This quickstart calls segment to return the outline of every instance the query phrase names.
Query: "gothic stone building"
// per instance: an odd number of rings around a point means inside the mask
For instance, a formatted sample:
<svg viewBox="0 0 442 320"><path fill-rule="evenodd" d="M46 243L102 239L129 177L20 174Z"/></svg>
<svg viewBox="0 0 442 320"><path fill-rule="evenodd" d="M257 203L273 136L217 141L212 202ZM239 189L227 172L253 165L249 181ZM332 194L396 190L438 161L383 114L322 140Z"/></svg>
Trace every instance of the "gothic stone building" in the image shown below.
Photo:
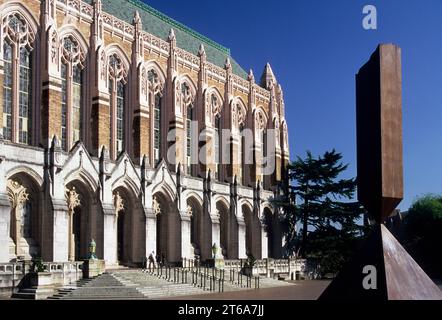
<svg viewBox="0 0 442 320"><path fill-rule="evenodd" d="M257 83L252 72L246 73L230 56L229 50L137 0L97 0L84 2L77 0L0 0L0 262L27 260L36 255L49 262L79 261L87 256L89 244L93 238L97 245L96 254L110 266L118 263L138 264L151 252L161 253L169 263L179 263L198 254L203 261L212 257L211 244L219 244L226 259L246 258L248 252L256 258L281 257L283 242L278 221L270 200L276 193L289 157L287 126L284 115L283 92L268 64L262 77ZM266 152L266 141L274 142L275 171L265 175L261 160ZM252 131L252 163L243 162L242 132L246 127ZM196 123L201 137L195 147L205 161L194 163L190 123ZM227 142L218 138L223 128L232 134ZM229 154L230 164L219 160L225 153ZM172 150L174 155L172 161L167 154Z"/></svg>

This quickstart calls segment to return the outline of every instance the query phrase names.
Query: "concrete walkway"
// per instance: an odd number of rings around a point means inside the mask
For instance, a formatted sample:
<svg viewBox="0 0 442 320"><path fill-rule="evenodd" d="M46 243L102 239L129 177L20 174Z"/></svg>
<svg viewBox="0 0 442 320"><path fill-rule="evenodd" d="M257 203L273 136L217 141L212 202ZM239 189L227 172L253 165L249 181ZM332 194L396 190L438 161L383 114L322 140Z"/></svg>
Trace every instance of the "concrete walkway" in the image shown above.
<svg viewBox="0 0 442 320"><path fill-rule="evenodd" d="M316 300L329 284L331 282L327 280L305 280L303 281L291 281L295 285L270 288L265 288L257 290L238 291L201 295L192 295L161 299L164 300Z"/></svg>

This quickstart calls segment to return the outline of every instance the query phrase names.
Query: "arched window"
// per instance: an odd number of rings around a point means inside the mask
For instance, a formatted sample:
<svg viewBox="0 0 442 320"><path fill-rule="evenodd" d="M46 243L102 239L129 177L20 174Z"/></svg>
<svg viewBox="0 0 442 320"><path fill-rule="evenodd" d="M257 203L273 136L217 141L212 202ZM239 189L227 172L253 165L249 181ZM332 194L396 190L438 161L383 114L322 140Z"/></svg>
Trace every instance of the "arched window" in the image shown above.
<svg viewBox="0 0 442 320"><path fill-rule="evenodd" d="M153 144L154 162L154 166L158 165L161 160L161 149L162 145L161 141L162 119L161 105L162 101L162 85L159 79L158 73L153 69L148 72L148 76L149 86L150 90L151 104L153 104Z"/></svg>
<svg viewBox="0 0 442 320"><path fill-rule="evenodd" d="M191 175L193 173L192 170L192 157L193 153L192 138L192 129L193 111L193 107L194 106L191 105L187 106L186 131L186 145L187 165L187 173Z"/></svg>
<svg viewBox="0 0 442 320"><path fill-rule="evenodd" d="M111 121L110 130L110 147L112 158L115 159L122 153L125 148L125 118L126 96L126 78L127 74L121 59L117 54L110 55L108 60L109 68L109 80L110 110Z"/></svg>
<svg viewBox="0 0 442 320"><path fill-rule="evenodd" d="M3 135L6 140L10 140L17 143L32 144L32 77L33 57L32 53L35 36L25 19L18 13L12 13L4 19L3 29L5 34L3 51L4 69L3 98Z"/></svg>
<svg viewBox="0 0 442 320"><path fill-rule="evenodd" d="M61 146L64 151L69 151L75 143L81 139L82 109L82 98L83 76L83 72L85 56L81 49L77 40L72 36L67 36L62 41L62 62L61 67L62 89L62 98L61 102L62 106L61 119Z"/></svg>
<svg viewBox="0 0 442 320"><path fill-rule="evenodd" d="M218 115L215 115L215 138L214 136L215 142L215 176L218 181L221 181L221 169L222 155L221 151L222 151L221 145L222 141L222 127L221 118L220 114L216 114Z"/></svg>
<svg viewBox="0 0 442 320"><path fill-rule="evenodd" d="M8 140L12 140L12 95L12 85L13 79L12 62L13 48L9 43L5 41L4 46L3 52L4 66L4 72L3 95L3 133L4 139Z"/></svg>
<svg viewBox="0 0 442 320"><path fill-rule="evenodd" d="M245 147L244 124L239 124L239 129L240 133L238 143L238 153L239 167L239 171L238 182L242 184L243 185L245 185L244 181L245 169Z"/></svg>
<svg viewBox="0 0 442 320"><path fill-rule="evenodd" d="M256 119L257 141L257 146L260 152L261 157L260 164L260 175L259 180L264 183L264 168L265 164L264 160L267 155L267 148L266 143L267 137L266 124L266 120L262 112L258 111L256 115Z"/></svg>
<svg viewBox="0 0 442 320"><path fill-rule="evenodd" d="M186 158L187 170L187 174L192 175L193 173L192 167L193 153L194 152L192 142L193 144L192 137L192 122L194 119L194 112L192 103L188 103L186 107ZM181 88L183 97L191 97L191 89L187 83L183 83Z"/></svg>
<svg viewBox="0 0 442 320"><path fill-rule="evenodd" d="M246 110L244 106L239 102L236 106L236 115L239 134L238 143L238 162L239 160L238 166L239 170L238 171L239 175L238 176L238 182L244 185L245 167L245 158L246 134L244 130L245 129L246 115Z"/></svg>

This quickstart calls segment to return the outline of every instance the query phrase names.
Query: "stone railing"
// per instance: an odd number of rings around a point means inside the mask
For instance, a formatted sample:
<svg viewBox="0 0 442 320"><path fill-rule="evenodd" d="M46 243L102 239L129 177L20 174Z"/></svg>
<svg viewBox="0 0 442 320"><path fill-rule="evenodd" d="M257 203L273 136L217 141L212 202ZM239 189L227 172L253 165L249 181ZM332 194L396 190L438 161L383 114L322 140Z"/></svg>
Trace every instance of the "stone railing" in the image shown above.
<svg viewBox="0 0 442 320"><path fill-rule="evenodd" d="M83 262L65 262L61 263L53 262L44 262L43 265L44 273L51 273L52 281L55 286L62 286L76 281L82 278L82 266ZM26 261L27 262L22 262L0 263L0 291L8 290L12 290L18 286L26 275L30 273L32 262Z"/></svg>
<svg viewBox="0 0 442 320"><path fill-rule="evenodd" d="M306 269L305 264L306 266L305 260L301 259L273 259L269 258L267 259L262 259L256 260L254 265L249 272L250 272L254 275L264 275L271 278L276 277L282 275L288 275L289 279L295 280L303 277ZM238 271L243 270L246 266L247 259L238 259L236 260L225 260L225 269L230 270L234 270Z"/></svg>

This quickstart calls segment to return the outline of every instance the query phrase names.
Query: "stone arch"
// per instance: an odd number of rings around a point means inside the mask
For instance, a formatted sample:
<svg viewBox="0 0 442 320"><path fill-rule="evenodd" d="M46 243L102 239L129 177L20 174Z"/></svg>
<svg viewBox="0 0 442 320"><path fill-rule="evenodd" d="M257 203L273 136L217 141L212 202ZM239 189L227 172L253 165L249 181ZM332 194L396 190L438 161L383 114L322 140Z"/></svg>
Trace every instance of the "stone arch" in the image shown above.
<svg viewBox="0 0 442 320"><path fill-rule="evenodd" d="M162 182L153 188L152 193L153 195L157 193L160 193L164 195L164 197L165 197L171 201L174 202L176 198L176 193L174 189L168 184L164 182Z"/></svg>
<svg viewBox="0 0 442 320"><path fill-rule="evenodd" d="M282 145L286 152L287 151L288 153L288 130L286 121L283 120L281 124L282 132L281 131L282 137Z"/></svg>
<svg viewBox="0 0 442 320"><path fill-rule="evenodd" d="M253 111L253 118L255 123L254 128L255 126L255 131L258 131L258 129L263 129L267 128L268 122L268 118L266 113L263 107L261 106L257 106ZM261 123L260 124L260 119L263 122Z"/></svg>
<svg viewBox="0 0 442 320"><path fill-rule="evenodd" d="M15 171L13 174L8 175L6 188L11 208L10 214L9 247L10 259L30 260L34 257L41 256L41 248L43 236L43 231L41 227L42 221L42 208L41 204L43 200L41 186L38 182L32 175L25 171Z"/></svg>
<svg viewBox="0 0 442 320"><path fill-rule="evenodd" d="M116 256L119 264L131 266L140 266L143 262L146 255L146 229L145 231L146 219L142 203L137 194L127 183L115 183L112 189L113 199L115 211L115 217L114 226L116 233Z"/></svg>
<svg viewBox="0 0 442 320"><path fill-rule="evenodd" d="M59 39L61 40L70 35L74 37L78 42L81 47L81 48L86 55L87 55L89 49L89 45L84 36L77 28L76 26L72 24L67 24L69 25L63 25L58 31Z"/></svg>
<svg viewBox="0 0 442 320"><path fill-rule="evenodd" d="M147 72L152 69L156 71L160 78L160 80L164 85L166 81L166 75L161 66L154 60L150 60L145 62L141 65L145 68L146 72Z"/></svg>
<svg viewBox="0 0 442 320"><path fill-rule="evenodd" d="M180 85L180 86L185 83L188 85L191 91L191 93L195 98L197 91L197 87L195 83L191 77L187 74L185 74L178 76L176 79L176 83Z"/></svg>
<svg viewBox="0 0 442 320"><path fill-rule="evenodd" d="M43 184L43 177L33 169L27 166L17 166L19 167L15 167L7 172L5 175L7 181L10 177L11 177L17 174L24 174L28 176L33 180L33 182L41 188Z"/></svg>
<svg viewBox="0 0 442 320"><path fill-rule="evenodd" d="M267 243L263 244L267 246L267 254L269 258L282 258L282 240L281 227L279 219L277 213L272 210L271 206L265 206L263 210L262 216L263 226L266 233L267 239Z"/></svg>
<svg viewBox="0 0 442 320"><path fill-rule="evenodd" d="M69 224L68 238L69 248L68 250L69 260L79 261L88 258L88 248L91 241L94 239L97 245L96 252L98 258L103 259L103 217L101 208L99 204L97 191L89 181L84 179L79 175L74 178L65 180L65 196L68 208Z"/></svg>
<svg viewBox="0 0 442 320"><path fill-rule="evenodd" d="M206 101L206 120L208 123L209 121L212 126L215 126L215 118L217 115L221 116L223 111L224 101L222 94L219 92L218 88L214 87L207 88L205 93ZM216 97L218 103L219 104L214 107L212 101L212 96Z"/></svg>
<svg viewBox="0 0 442 320"><path fill-rule="evenodd" d="M251 255L256 259L261 259L262 255L261 248L261 223L258 216L254 212L247 204L248 203L243 203L241 207L243 214L245 223L246 231L246 254Z"/></svg>
<svg viewBox="0 0 442 320"><path fill-rule="evenodd" d="M112 44L107 45L105 49L105 55L107 60L110 55L117 54L118 56L121 60L126 71L127 73L130 67L130 60L126 53L121 47L120 45L116 43L112 43Z"/></svg>
<svg viewBox="0 0 442 320"><path fill-rule="evenodd" d="M157 244L156 253L159 257L159 261L165 264L174 265L181 263L182 253L182 249L181 219L176 202L168 194L161 191L158 191L153 194L153 207L154 211L157 216L157 234L156 238Z"/></svg>
<svg viewBox="0 0 442 320"><path fill-rule="evenodd" d="M204 261L211 258L210 250L211 246L211 222L206 210L204 209L203 200L196 193L192 193L188 195L186 202L187 212L190 217L190 236L192 248L193 248L192 253L195 258L201 260L199 261Z"/></svg>
<svg viewBox="0 0 442 320"><path fill-rule="evenodd" d="M84 184L90 191L91 189L93 193L97 192L98 188L99 187L98 182L88 171L83 169L83 168L78 169L80 170L76 170L72 171L66 175L65 180L65 185L67 185L74 181L78 181Z"/></svg>
<svg viewBox="0 0 442 320"><path fill-rule="evenodd" d="M234 259L238 258L238 231L237 220L234 213L234 208L230 206L229 202L223 197L219 197L215 204L216 206L216 213L219 218L220 228L220 245L221 251L223 255L226 259Z"/></svg>
<svg viewBox="0 0 442 320"><path fill-rule="evenodd" d="M126 174L122 176L116 179L116 180L112 185L112 190L114 190L118 188L124 188L130 190L131 195L134 195L135 199L138 199L140 195L141 191L138 184L131 178L127 175Z"/></svg>
<svg viewBox="0 0 442 320"><path fill-rule="evenodd" d="M29 24L31 28L36 36L39 28L39 24L38 21L34 15L32 14L32 10L29 9L26 4L25 5L22 1L18 1L16 2L7 2L1 5L0 6L0 10L2 13L2 17L9 15L10 13L17 12L22 15Z"/></svg>
<svg viewBox="0 0 442 320"><path fill-rule="evenodd" d="M241 97L235 97L232 101L230 106L231 110L232 117L231 118L232 124L231 122L231 127L236 129L238 131L241 125L245 127L247 124L247 104L243 101Z"/></svg>
<svg viewBox="0 0 442 320"><path fill-rule="evenodd" d="M240 202L239 206L242 210L243 207L247 209L251 212L253 212L253 207L252 203L249 200L245 199L241 199ZM239 212L243 217L244 212L245 211L241 210Z"/></svg>
<svg viewBox="0 0 442 320"><path fill-rule="evenodd" d="M11 58L10 63L17 68L23 63L20 60L21 50L24 49L28 56L25 63L31 72L26 74L28 85L26 91L29 104L25 112L27 121L27 125L20 129L16 127L19 126L17 114L23 113L19 105L18 90L20 79L19 73L10 72L12 86L11 89L16 91L12 94L11 109L11 125L8 131L8 135L7 140L11 140L17 142L21 139L20 143L24 143L28 145L36 145L40 134L39 126L40 116L37 108L40 104L39 98L40 92L40 84L38 77L40 72L41 46L39 34L40 30L38 19L33 14L34 10L30 9L24 4L20 2L8 2L1 5L1 20L0 22L2 31L0 33L0 58L4 60L4 49L6 43L10 44L9 49L18 46L20 50L10 50ZM18 16L20 20L24 20L25 29L24 33L20 32L21 36L18 37L12 36L5 26L4 21L12 15ZM25 134L20 138L17 139L18 130L23 130Z"/></svg>

